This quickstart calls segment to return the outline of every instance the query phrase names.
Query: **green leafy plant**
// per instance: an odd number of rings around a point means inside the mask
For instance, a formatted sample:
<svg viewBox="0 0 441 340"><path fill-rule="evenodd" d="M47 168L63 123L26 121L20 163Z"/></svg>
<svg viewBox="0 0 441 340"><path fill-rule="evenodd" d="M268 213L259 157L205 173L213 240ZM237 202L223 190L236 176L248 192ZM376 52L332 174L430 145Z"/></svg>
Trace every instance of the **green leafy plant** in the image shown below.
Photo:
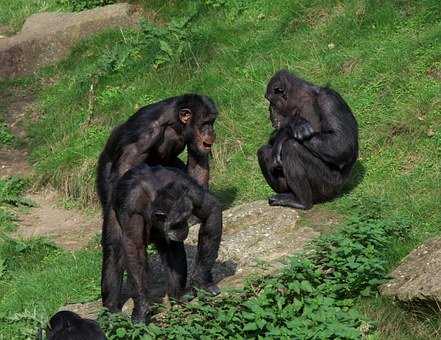
<svg viewBox="0 0 441 340"><path fill-rule="evenodd" d="M70 8L74 11L82 11L88 9L92 9L92 8L105 6L110 4L114 4L117 0L58 0L59 4Z"/></svg>
<svg viewBox="0 0 441 340"><path fill-rule="evenodd" d="M154 25L148 21L143 21L141 24L142 36L141 45L145 45L151 48L155 51L153 67L157 68L166 63L177 63L180 61L186 47L188 47L188 41L189 33L187 29L188 25L191 20L191 17L185 17L181 18L175 18L165 27L159 27Z"/></svg>
<svg viewBox="0 0 441 340"><path fill-rule="evenodd" d="M261 338L340 339L359 339L362 334L362 328L371 331L371 327L361 327L364 321L354 307L355 299L359 294L366 296L376 294L376 288L386 278L386 267L387 251L397 239L406 238L409 231L408 224L403 221L388 221L359 217L354 217L333 234L323 236L312 243L309 255L293 256L282 272L272 277L262 277L251 280L243 289L213 298L201 292L196 300L186 305L175 306L169 311L161 314L161 318L145 327L133 327L128 319L102 314L101 323L111 339L117 339L123 337L137 339L143 336L172 339L187 338Z"/></svg>
<svg viewBox="0 0 441 340"><path fill-rule="evenodd" d="M24 190L27 188L28 184L23 178L13 176L8 178L4 180L0 180L0 204L7 204L15 206L24 205L28 206L32 206L34 204L29 200L22 197Z"/></svg>
<svg viewBox="0 0 441 340"><path fill-rule="evenodd" d="M6 123L0 121L0 146L8 146L13 145L14 141L15 141L15 137L12 135L7 126Z"/></svg>

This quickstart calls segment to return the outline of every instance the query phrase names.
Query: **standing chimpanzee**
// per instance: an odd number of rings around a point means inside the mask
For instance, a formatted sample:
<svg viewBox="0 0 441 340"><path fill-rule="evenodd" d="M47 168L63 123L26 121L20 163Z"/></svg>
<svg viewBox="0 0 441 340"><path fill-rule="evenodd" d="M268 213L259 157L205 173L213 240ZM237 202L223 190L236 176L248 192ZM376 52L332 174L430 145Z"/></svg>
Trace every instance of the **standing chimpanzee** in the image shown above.
<svg viewBox="0 0 441 340"><path fill-rule="evenodd" d="M59 311L50 320L46 332L47 340L107 340L106 336L95 321L88 319L84 319L75 313L68 311Z"/></svg>
<svg viewBox="0 0 441 340"><path fill-rule="evenodd" d="M135 291L132 319L137 322L148 322L150 310L146 299L147 293L148 270L145 247L149 243L155 244L168 273L168 295L179 300L187 291L187 267L186 254L183 242L188 234L188 219L193 214L201 220L198 241L198 249L192 279L193 283L216 296L220 291L213 281L211 270L217 257L222 233L222 212L221 205L215 197L180 169L158 166L151 167L144 164L131 169L122 176L113 192L113 207L119 224L117 240L115 236L113 247L116 254L123 259L128 278ZM115 279L109 300L123 302L121 291L124 269L122 263L118 262L119 267L114 269L120 274Z"/></svg>
<svg viewBox="0 0 441 340"><path fill-rule="evenodd" d="M188 174L204 187L208 188L209 172L208 160L215 137L213 126L218 113L215 105L209 97L193 94L187 94L182 96L174 97L144 107L139 110L124 123L114 129L98 161L97 172L97 189L103 212L102 246L103 250L102 277L101 283L102 299L103 305L111 311L118 311L120 307L116 297L115 284L121 275L122 259L115 246L119 241L120 229L116 226L115 213L111 206L112 191L119 178L128 170L143 162L150 165L165 165L186 169ZM188 155L186 167L177 156L187 147Z"/></svg>
<svg viewBox="0 0 441 340"><path fill-rule="evenodd" d="M275 130L270 138L268 143L260 148L257 153L260 167L267 182L277 194L269 199L269 204L304 209L310 209L315 203L331 199L337 195L349 176L358 156L358 129L356 120L348 105L337 92L327 87L319 87L299 78L285 70L280 70L269 81L265 97L269 101L270 119Z"/></svg>

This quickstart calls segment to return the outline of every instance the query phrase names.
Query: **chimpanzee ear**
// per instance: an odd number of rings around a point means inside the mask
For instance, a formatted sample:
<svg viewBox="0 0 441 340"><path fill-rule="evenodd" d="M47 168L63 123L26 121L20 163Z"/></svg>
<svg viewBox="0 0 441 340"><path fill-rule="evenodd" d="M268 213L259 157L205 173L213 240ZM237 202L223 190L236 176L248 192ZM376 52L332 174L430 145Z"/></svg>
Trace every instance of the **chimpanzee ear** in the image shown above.
<svg viewBox="0 0 441 340"><path fill-rule="evenodd" d="M192 118L192 114L191 110L187 108L182 108L184 109L180 109L179 114L179 119L183 124L187 124L191 119Z"/></svg>

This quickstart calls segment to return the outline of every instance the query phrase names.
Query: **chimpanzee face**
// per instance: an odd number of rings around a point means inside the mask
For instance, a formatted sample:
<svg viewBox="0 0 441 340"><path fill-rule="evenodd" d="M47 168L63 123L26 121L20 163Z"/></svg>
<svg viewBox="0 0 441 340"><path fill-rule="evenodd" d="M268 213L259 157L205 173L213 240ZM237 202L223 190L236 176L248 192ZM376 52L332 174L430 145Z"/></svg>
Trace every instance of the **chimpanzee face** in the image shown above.
<svg viewBox="0 0 441 340"><path fill-rule="evenodd" d="M210 153L215 140L214 124L218 113L214 103L207 97L199 96L192 102L186 104L188 105L180 110L180 120L185 126L184 130L186 143L191 151L201 155L206 155Z"/></svg>
<svg viewBox="0 0 441 340"><path fill-rule="evenodd" d="M190 148L200 154L209 154L214 143L215 139L214 123L217 115L209 114L204 114L206 115L201 115L200 119L193 125L193 143L191 143Z"/></svg>
<svg viewBox="0 0 441 340"><path fill-rule="evenodd" d="M159 194L153 203L153 209L154 227L162 233L167 240L178 241L182 241L187 238L189 230L187 222L192 213L193 207L192 201L181 191L181 197L164 192L163 194ZM170 188L169 190L174 190L174 188Z"/></svg>
<svg viewBox="0 0 441 340"><path fill-rule="evenodd" d="M283 73L277 72L270 80L268 84L266 92L265 97L269 102L269 114L272 125L274 128L279 129L283 125L289 110L288 103L288 96L287 96L289 89L289 83L286 81Z"/></svg>

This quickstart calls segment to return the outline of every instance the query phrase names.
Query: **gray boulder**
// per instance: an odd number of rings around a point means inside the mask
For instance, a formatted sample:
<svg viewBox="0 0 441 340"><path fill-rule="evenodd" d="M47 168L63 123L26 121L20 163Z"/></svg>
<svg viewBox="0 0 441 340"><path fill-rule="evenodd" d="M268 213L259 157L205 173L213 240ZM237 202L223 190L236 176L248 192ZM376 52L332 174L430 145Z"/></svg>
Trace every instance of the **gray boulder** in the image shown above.
<svg viewBox="0 0 441 340"><path fill-rule="evenodd" d="M422 300L441 301L441 238L437 238L426 242L411 252L391 274L392 279L380 287L380 293L385 296L395 297L399 300L405 302L413 300Z"/></svg>
<svg viewBox="0 0 441 340"><path fill-rule="evenodd" d="M32 15L27 19L19 33L14 36L0 39L0 79L22 75L30 74L39 68L53 63L66 57L73 45L83 38L111 27L135 27L141 17L137 6L121 3L76 13L45 12Z"/></svg>
<svg viewBox="0 0 441 340"><path fill-rule="evenodd" d="M241 286L245 278L253 274L270 274L280 269L285 261L286 257L302 250L306 243L319 235L318 231L308 227L301 227L297 224L299 217L298 211L290 208L268 206L267 201L257 201L233 207L223 212L223 223L224 227L219 255L213 271L214 277L222 289ZM157 301L163 297L167 286L166 277L158 256L151 256L150 261L150 266L153 277L149 289L149 297L152 302ZM63 310L70 310L90 318L95 318L101 306L99 301L93 301L83 304L73 304L62 307ZM189 236L185 242L190 272L193 265L197 248L197 238L199 226L192 226ZM130 299L123 308L123 312L130 314L133 308L133 303Z"/></svg>

